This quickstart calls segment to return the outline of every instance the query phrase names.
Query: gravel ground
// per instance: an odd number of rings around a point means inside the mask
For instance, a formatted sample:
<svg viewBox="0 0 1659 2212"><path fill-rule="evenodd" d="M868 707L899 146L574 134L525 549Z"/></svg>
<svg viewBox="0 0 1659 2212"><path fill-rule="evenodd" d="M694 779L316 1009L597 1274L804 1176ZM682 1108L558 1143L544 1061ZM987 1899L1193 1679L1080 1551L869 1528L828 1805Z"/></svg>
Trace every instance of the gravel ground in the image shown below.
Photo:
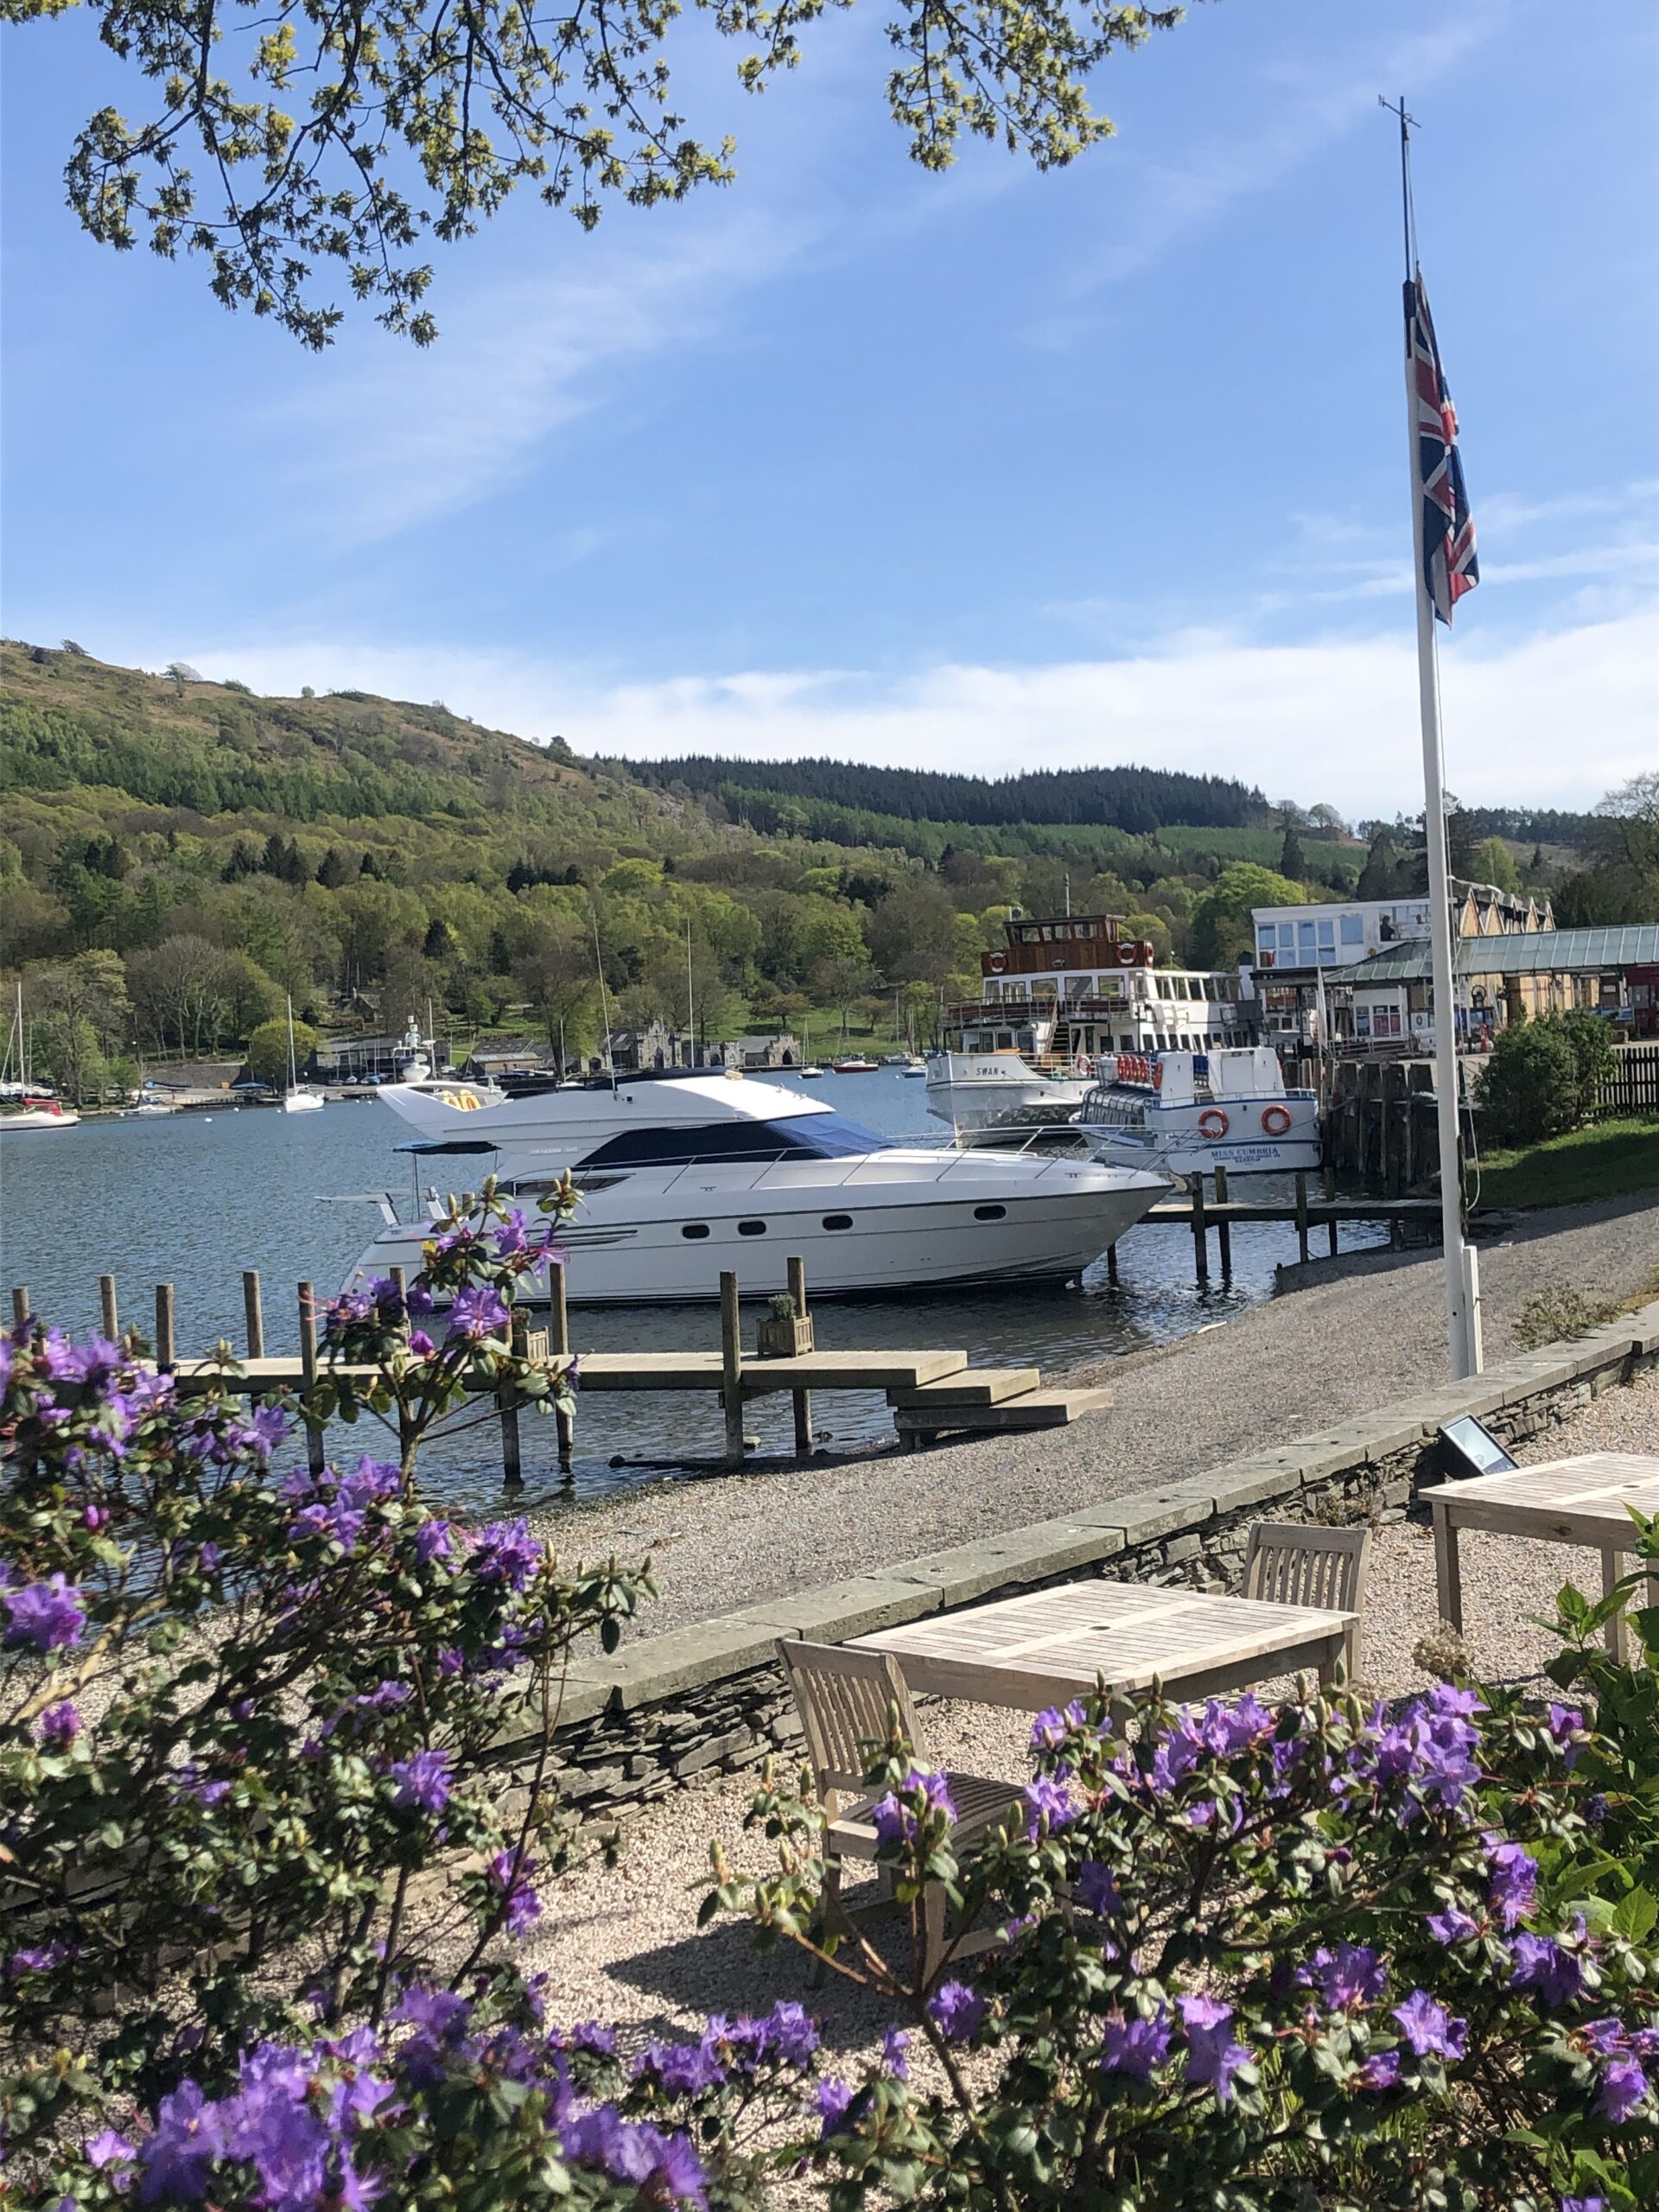
<svg viewBox="0 0 1659 2212"><path fill-rule="evenodd" d="M669 1797L629 1823L623 1860L614 1870L582 1869L557 1885L545 1931L531 1941L531 1963L550 1974L550 2016L613 2019L636 2034L699 2031L709 2012L764 2010L781 1998L803 1999L821 2020L830 2050L862 2056L877 2044L888 2019L872 2001L834 1981L810 1992L798 1954L756 1955L745 1925L723 1922L699 1933L696 1910L706 1887L709 1839L720 1838L735 1866L758 1872L771 1863L765 1839L741 1829L753 1782L737 1777ZM1597 1555L1516 1539L1478 1535L1465 1537L1465 1636L1478 1670L1491 1680L1531 1677L1557 1646L1529 1617L1552 1612L1554 1591L1569 1576L1588 1591L1599 1588ZM1382 1529L1373 1552L1361 1671L1370 1686L1395 1694L1427 1683L1410 1656L1414 1643L1437 1624L1433 1546L1427 1529L1410 1523ZM925 1707L928 1752L944 1764L1018 1781L1026 1778L1028 1717L980 1706L941 1702ZM1535 1459L1607 1448L1659 1452L1659 1376L1608 1394L1529 1455ZM805 2184L779 2204L819 2202Z"/></svg>
<svg viewBox="0 0 1659 2212"><path fill-rule="evenodd" d="M1080 1370L1072 1379L1110 1382L1116 1405L1066 1429L813 1465L810 1469L671 1481L586 1505L550 1504L533 1517L569 1555L652 1555L661 1596L647 1612L647 1634L1054 1516L1077 1505L1191 1474L1440 1383L1446 1372L1438 1256L1387 1254L1313 1266L1297 1289L1165 1349ZM1522 1303L1547 1285L1571 1286L1603 1297L1636 1293L1659 1264L1659 1205L1624 1202L1550 1211L1480 1248L1486 1344L1494 1361L1513 1349L1512 1323ZM835 1316L826 1310L819 1325L833 1347Z"/></svg>

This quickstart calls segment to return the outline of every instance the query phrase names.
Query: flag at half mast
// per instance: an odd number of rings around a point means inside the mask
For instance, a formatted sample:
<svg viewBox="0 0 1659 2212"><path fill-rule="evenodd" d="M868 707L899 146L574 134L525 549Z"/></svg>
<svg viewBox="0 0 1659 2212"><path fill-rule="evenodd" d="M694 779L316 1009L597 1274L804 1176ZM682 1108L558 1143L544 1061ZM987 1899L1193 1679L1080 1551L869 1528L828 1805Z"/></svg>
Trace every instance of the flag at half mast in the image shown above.
<svg viewBox="0 0 1659 2212"><path fill-rule="evenodd" d="M1458 424L1440 358L1421 270L1404 287L1408 353L1412 364L1415 407L1418 481L1422 505L1422 551L1425 585L1436 617L1449 626L1456 601L1479 582L1474 530L1457 443Z"/></svg>

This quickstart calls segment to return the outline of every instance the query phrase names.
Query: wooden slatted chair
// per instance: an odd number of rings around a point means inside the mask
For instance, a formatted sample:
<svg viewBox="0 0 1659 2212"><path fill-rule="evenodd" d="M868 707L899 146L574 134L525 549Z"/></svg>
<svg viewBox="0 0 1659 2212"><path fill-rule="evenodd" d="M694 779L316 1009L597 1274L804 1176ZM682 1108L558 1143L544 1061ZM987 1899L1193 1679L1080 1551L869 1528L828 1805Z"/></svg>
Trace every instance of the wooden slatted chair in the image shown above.
<svg viewBox="0 0 1659 2212"><path fill-rule="evenodd" d="M1363 1614L1371 1540L1370 1526L1342 1528L1296 1523L1268 1522L1253 1525L1245 1567L1243 1594L1246 1599ZM1347 1632L1345 1665L1350 1681L1357 1678L1361 1622L1351 1624Z"/></svg>
<svg viewBox="0 0 1659 2212"><path fill-rule="evenodd" d="M824 1839L826 1896L831 1909L840 1909L841 1861L875 1859L879 1838L868 1815L877 1798L865 1778L873 1758L887 1740L890 1711L894 1708L918 1766L927 1764L922 1733L904 1675L891 1655L785 1638L777 1647L801 1719L816 1789L828 1819ZM1013 1811L1024 1810L1015 1785L947 1769L946 1782L957 1816L950 1834L957 1857L967 1856ZM939 1885L929 1885L924 1893L924 1980L931 1980L944 1948L945 1895ZM997 1940L995 1931L982 1931L957 1942L958 1953L970 1952ZM889 1895L890 1883L884 1874L880 1895Z"/></svg>

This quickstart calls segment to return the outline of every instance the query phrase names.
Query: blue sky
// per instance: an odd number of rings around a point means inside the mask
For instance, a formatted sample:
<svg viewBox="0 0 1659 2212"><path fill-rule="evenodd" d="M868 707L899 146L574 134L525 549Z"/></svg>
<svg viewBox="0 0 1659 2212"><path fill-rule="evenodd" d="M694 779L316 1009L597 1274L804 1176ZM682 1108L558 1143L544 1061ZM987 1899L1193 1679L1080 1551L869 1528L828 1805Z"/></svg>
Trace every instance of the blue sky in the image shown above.
<svg viewBox="0 0 1659 2212"><path fill-rule="evenodd" d="M1484 572L1445 654L1449 784L1467 801L1581 804L1658 758L1659 20L1637 0L1561 14L1541 1L1226 0L1100 72L1096 93L1119 137L1053 175L978 144L942 180L911 165L882 103L885 11L866 3L807 30L802 67L753 100L732 81L739 48L690 25L680 101L705 134L736 132L739 181L678 208L609 213L594 237L528 201L436 262L440 343L423 355L359 317L323 358L210 300L199 267L93 247L63 207L58 174L74 126L94 104L138 102L79 15L6 34L5 629L156 668L176 657L265 689L372 687L594 752L817 752L978 771L1128 759L1242 774L1268 791L1366 813L1419 805L1393 137L1375 96L1405 89L1417 117L1420 244L1463 435Z"/></svg>

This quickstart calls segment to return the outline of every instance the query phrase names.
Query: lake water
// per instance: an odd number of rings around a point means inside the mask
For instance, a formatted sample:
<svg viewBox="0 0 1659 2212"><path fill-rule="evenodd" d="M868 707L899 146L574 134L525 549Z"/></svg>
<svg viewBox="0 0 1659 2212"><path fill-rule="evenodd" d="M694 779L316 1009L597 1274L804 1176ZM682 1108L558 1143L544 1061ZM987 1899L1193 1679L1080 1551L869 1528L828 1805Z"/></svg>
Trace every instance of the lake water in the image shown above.
<svg viewBox="0 0 1659 2212"><path fill-rule="evenodd" d="M393 1188L407 1210L413 1163L392 1148L410 1133L389 1109L372 1102L335 1104L301 1117L260 1108L86 1122L68 1132L18 1133L0 1142L0 1255L6 1285L28 1284L35 1312L77 1333L98 1324L98 1276L116 1276L123 1319L150 1332L156 1282L174 1283L180 1352L206 1351L221 1335L242 1344L242 1270L261 1271L268 1351L297 1351L296 1284L333 1293L380 1223L376 1205L340 1197ZM978 1363L1041 1365L1046 1374L1169 1340L1230 1317L1272 1294L1275 1265L1296 1255L1294 1227L1265 1224L1234 1230L1231 1282L1194 1283L1192 1237L1180 1228L1141 1226L1121 1241L1116 1287L1098 1264L1078 1286L825 1303L815 1309L819 1348L957 1346ZM575 1495L583 1497L664 1475L662 1465L613 1467L610 1463L719 1453L722 1419L712 1394L595 1396L577 1407ZM601 1351L718 1348L718 1314L711 1306L634 1310L574 1308L572 1344ZM800 1084L799 1089L887 1136L938 1135L919 1083L887 1071ZM499 1440L493 1420L432 1446L427 1467L436 1488L477 1504L499 1496ZM813 1422L831 1450L892 1437L891 1415L879 1396L816 1394ZM523 1424L527 1497L558 1484L550 1421ZM786 1447L791 1432L788 1399L752 1403L747 1427L765 1449ZM1279 1195L1276 1179L1253 1178L1236 1195ZM1349 1230L1344 1245L1375 1241L1369 1231Z"/></svg>

